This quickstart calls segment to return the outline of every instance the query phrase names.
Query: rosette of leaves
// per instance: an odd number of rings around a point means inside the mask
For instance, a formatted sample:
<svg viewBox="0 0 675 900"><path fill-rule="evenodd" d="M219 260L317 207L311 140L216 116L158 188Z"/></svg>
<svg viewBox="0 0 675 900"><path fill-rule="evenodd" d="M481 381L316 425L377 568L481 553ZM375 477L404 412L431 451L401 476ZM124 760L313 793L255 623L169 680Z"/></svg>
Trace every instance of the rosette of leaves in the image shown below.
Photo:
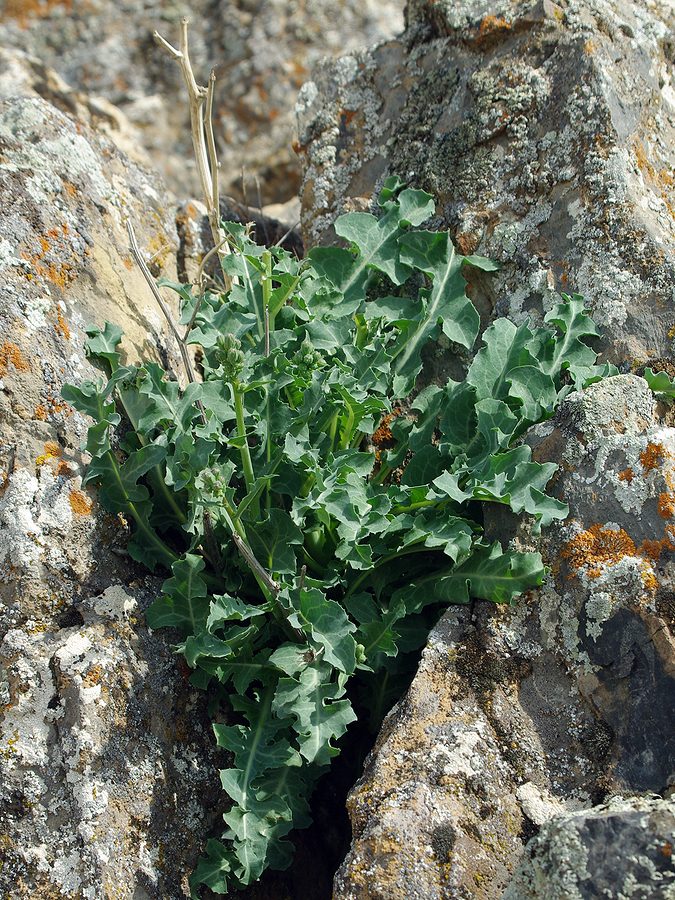
<svg viewBox="0 0 675 900"><path fill-rule="evenodd" d="M442 334L465 351L472 351L479 335L479 315L466 293L466 267L492 271L497 267L485 258L458 256L447 234L418 228L435 212L432 197L389 178L379 198L381 216L355 212L338 218L334 229L347 246L316 248L303 260L253 244L242 226L225 223L234 251L223 261L232 289L195 296L188 285L175 285L189 342L202 348L201 380L183 387L156 363L123 367L118 349L122 332L113 325L89 330L88 353L108 369L108 382L64 387L64 398L93 419L86 447L92 458L85 481L100 484L100 504L133 524L129 553L149 567L172 571L147 615L150 628L175 628L195 686L205 689L215 683L230 696L227 724L213 724L218 745L231 755L220 782L232 802L220 839L211 839L191 881L221 893L253 882L267 867L286 868L293 854L288 832L308 825L311 788L338 752L340 739L354 718L352 683L371 677L368 695L382 706L387 681L402 656L421 646L443 607L476 599L504 603L541 584L545 571L539 554L515 552L484 540L481 524L481 503L500 503L532 518L536 528L566 516L567 508L545 492L556 466L532 461L529 447L518 440L532 424L550 417L565 394L607 374L586 342L597 333L580 297L564 297L540 328L498 319L488 327L463 381L425 387L405 408L421 369L423 348ZM386 422L387 448L369 439Z"/></svg>

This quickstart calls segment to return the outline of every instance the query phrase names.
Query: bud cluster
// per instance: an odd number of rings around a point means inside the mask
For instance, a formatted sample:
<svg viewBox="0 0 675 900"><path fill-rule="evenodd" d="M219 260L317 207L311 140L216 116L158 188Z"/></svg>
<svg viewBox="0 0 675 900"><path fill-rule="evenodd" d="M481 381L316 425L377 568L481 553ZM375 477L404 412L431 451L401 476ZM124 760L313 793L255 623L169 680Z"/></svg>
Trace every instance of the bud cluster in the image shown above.
<svg viewBox="0 0 675 900"><path fill-rule="evenodd" d="M224 379L231 382L237 379L244 367L245 358L241 346L241 342L232 335L228 334L219 337L216 342L215 349L215 357L220 367L220 371Z"/></svg>

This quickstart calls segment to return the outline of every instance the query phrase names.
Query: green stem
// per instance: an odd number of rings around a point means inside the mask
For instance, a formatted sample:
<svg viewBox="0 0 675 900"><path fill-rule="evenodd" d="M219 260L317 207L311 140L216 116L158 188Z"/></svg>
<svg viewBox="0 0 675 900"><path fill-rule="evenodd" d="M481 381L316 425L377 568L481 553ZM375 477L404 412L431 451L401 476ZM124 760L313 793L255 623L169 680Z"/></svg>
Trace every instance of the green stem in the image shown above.
<svg viewBox="0 0 675 900"><path fill-rule="evenodd" d="M127 509L135 521L139 530L145 537L148 542L159 551L163 564L170 569L172 564L179 559L179 555L173 552L158 536L154 530L137 510L134 503L128 499L120 473L117 461L113 453L109 450L107 453L116 480L126 499Z"/></svg>
<svg viewBox="0 0 675 900"><path fill-rule="evenodd" d="M352 435L352 430L354 426L354 422L355 416L352 408L350 407L348 411L348 415L347 422L342 434L339 444L339 449L345 449L349 448Z"/></svg>
<svg viewBox="0 0 675 900"><path fill-rule="evenodd" d="M257 571L249 565L251 571L259 587L264 598L269 604L274 617L291 640L298 641L299 637L298 633L289 623L285 613L278 600L276 594L269 589ZM250 549L245 529L235 510L227 500L223 497L223 510L225 523L232 533L236 533L246 545Z"/></svg>
<svg viewBox="0 0 675 900"><path fill-rule="evenodd" d="M262 281L263 302L266 328L265 346L267 351L269 343L269 338L274 328L275 313L270 308L270 300L272 292L272 256L270 251L266 251L263 255L263 260L265 267L265 275ZM270 387L268 383L265 388L266 398L266 462L270 464L272 451L271 438L271 416ZM265 506L268 516L271 508L271 487L269 482L266 487L265 498Z"/></svg>
<svg viewBox="0 0 675 900"><path fill-rule="evenodd" d="M154 487L163 497L166 503L168 504L181 525L187 523L187 518L184 512L178 505L175 499L173 492L169 490L164 478L164 473L160 464L157 464L148 474ZM125 414L131 425L142 446L147 445L147 440L143 434L139 431L138 425L138 421L134 419L124 399L124 392L118 389L117 394L124 410Z"/></svg>
<svg viewBox="0 0 675 900"><path fill-rule="evenodd" d="M247 493L251 492L255 480L253 470L251 458L246 435L244 416L243 392L237 382L233 380L232 387L234 398L235 411L237 427L237 435L241 442L241 446L240 450Z"/></svg>
<svg viewBox="0 0 675 900"><path fill-rule="evenodd" d="M391 512L395 515L411 512L422 508L435 507L440 508L449 501L444 500L421 500L407 505L395 506Z"/></svg>
<svg viewBox="0 0 675 900"><path fill-rule="evenodd" d="M339 414L337 409L333 414L331 419L328 431L330 442L330 447L331 451L333 451L338 422Z"/></svg>
<svg viewBox="0 0 675 900"><path fill-rule="evenodd" d="M382 463L380 469L377 474L370 479L370 483L373 485L381 485L389 474L394 470L385 463Z"/></svg>

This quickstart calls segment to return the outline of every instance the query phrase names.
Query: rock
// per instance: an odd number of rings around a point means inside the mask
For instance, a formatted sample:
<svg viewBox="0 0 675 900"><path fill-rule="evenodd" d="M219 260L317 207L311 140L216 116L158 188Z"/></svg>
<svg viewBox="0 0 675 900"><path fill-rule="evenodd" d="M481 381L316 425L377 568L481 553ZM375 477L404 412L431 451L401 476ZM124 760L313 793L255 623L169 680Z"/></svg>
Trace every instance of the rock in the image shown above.
<svg viewBox="0 0 675 900"><path fill-rule="evenodd" d="M673 895L675 872L672 861L673 841L675 837L675 802L636 798L618 798L609 803L580 813L573 813L559 818L544 827L528 846L522 865L503 896L503 900L534 900L545 897L549 900L579 900L584 897L618 896L656 900L666 900Z"/></svg>
<svg viewBox="0 0 675 900"><path fill-rule="evenodd" d="M0 895L10 897L185 897L185 881L220 810L213 808L212 787L217 778L208 718L178 670L165 636L148 634L142 614L162 584L121 555L127 536L127 524L99 508L95 493L81 484L86 458L79 449L88 423L59 398L62 384L102 376L84 357L85 327L109 320L124 327L126 356L174 359L162 316L128 252L124 220L129 216L156 273L175 278L177 237L173 211L159 179L124 156L105 135L92 129L89 113L74 119L43 99L28 81L21 90L33 95L0 100L0 181L4 204L0 216L1 309L0 314L0 770ZM17 70L36 73L24 59Z"/></svg>
<svg viewBox="0 0 675 900"><path fill-rule="evenodd" d="M675 762L674 530L674 411L656 403L643 379L626 374L569 397L556 418L529 435L536 459L561 465L550 488L570 505L570 518L540 538L500 510L486 510L487 534L523 549L539 549L552 571L544 589L521 599L515 607L450 610L433 630L409 694L392 710L348 804L353 827L353 845L335 879L335 898L496 898L507 888L529 838L575 821L587 823L587 853L595 860L607 849L613 821L591 810L609 797L671 792ZM320 65L298 98L299 145L303 158L303 231L307 245L336 240L331 224L341 211L373 209L372 197L386 175L397 174L436 196L437 212L428 227L448 229L462 254L482 253L501 262L499 274L473 277L470 290L485 325L496 315L540 320L565 291L583 293L603 333L601 348L624 372L657 357L666 369L673 355L673 172L672 11L664 4L587 0L506 2L411 0L406 7L407 29L400 39ZM635 875L635 897L662 889L659 870L648 863ZM554 896L555 878L567 871L552 852L540 862L551 874L541 892L522 896ZM628 862L609 889L630 880ZM621 852L619 837L607 854ZM613 877L609 863L598 878Z"/></svg>
<svg viewBox="0 0 675 900"><path fill-rule="evenodd" d="M397 174L436 197L438 214L430 227L448 227L461 253L481 253L501 262L500 273L488 279L476 277L472 284L474 298L487 319L493 312L518 322L551 309L559 290L584 294L602 330L608 356L625 370L635 362L673 354L673 295L675 98L672 85L672 7L665 3L571 0L558 4L544 0L486 3L476 0L413 0L407 7L407 29L401 39L321 65L298 97L299 145L303 160L303 225L306 245L330 239L333 218L343 210L368 208L374 191L387 174Z"/></svg>
<svg viewBox="0 0 675 900"><path fill-rule="evenodd" d="M187 14L191 20L191 55L199 82L205 83L211 68L216 66L219 78L216 104L217 132L221 153L223 190L254 206L258 201L253 176L259 176L263 203L277 203L296 196L300 178L299 165L291 146L294 137L293 110L296 93L316 61L325 55L335 55L391 36L402 30L402 0L324 0L307 3L296 0L233 0L215 5L209 0L153 3L151 15L147 3L131 0L116 5L103 0L89 0L84 9L65 1L39 3L10 0L4 4L0 36L0 45L27 51L57 72L73 89L100 98L121 109L155 164L177 191L188 197L197 193L191 152L186 101L178 67L151 39L155 28L171 42L177 42L180 18ZM245 193L241 191L242 166L250 176Z"/></svg>
<svg viewBox="0 0 675 900"><path fill-rule="evenodd" d="M601 382L568 399L553 422L535 428L529 437L536 459L560 462L553 493L570 505L570 517L539 539L530 534L527 524L488 513L487 528L490 537L510 538L514 547L540 550L553 570L544 589L520 599L513 609L478 604L472 609L448 610L432 633L408 695L392 710L348 803L353 830L352 848L335 879L335 898L492 898L500 896L519 863L525 842L542 826L555 830L562 814L586 809L614 795L668 792L675 770L675 642L673 638L675 434L673 410L657 405L644 380L630 374ZM642 872L641 890L657 889L659 877ZM590 853L601 854L611 831L609 826ZM589 847L594 830L588 825Z"/></svg>

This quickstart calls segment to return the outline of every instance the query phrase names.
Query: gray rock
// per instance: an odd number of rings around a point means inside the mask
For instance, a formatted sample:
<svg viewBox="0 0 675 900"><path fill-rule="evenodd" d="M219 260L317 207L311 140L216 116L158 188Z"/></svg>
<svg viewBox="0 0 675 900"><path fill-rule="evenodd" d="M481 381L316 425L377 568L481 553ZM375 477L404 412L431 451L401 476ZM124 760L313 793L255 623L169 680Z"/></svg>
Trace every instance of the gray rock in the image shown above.
<svg viewBox="0 0 675 900"><path fill-rule="evenodd" d="M0 45L25 50L56 71L73 89L119 108L132 126L138 148L143 147L176 191L189 197L198 192L192 159L186 102L178 66L155 45L151 33L156 29L170 42L177 42L180 18L187 14L191 20L191 56L199 82L205 84L211 67L216 67L219 76L216 104L217 133L221 154L222 189L247 202L241 191L242 166L248 174L247 197L251 206L259 202L253 176L259 176L263 204L284 201L296 195L300 178L299 164L291 146L294 138L293 107L297 91L316 62L325 55L333 56L395 35L402 27L403 0L265 0L229 0L215 4L209 0L161 0L150 5L140 0L89 0L85 6L64 1L41 3L6 0L0 27Z"/></svg>
<svg viewBox="0 0 675 900"><path fill-rule="evenodd" d="M103 133L94 131L85 104L82 120L68 116L34 92L33 96L0 100L0 276L0 819L2 823L0 893L3 897L174 898L185 896L186 879L220 810L214 808L213 785L217 780L208 718L177 668L165 636L148 634L142 613L161 585L121 555L129 531L126 523L101 509L92 490L81 486L86 457L79 449L88 423L59 398L62 384L102 376L83 356L84 328L110 320L124 327L126 357L174 358L160 312L128 253L124 219L130 216L156 273L175 278L177 237L173 211L159 179L123 155ZM20 68L32 78L36 71L23 60Z"/></svg>
<svg viewBox="0 0 675 900"><path fill-rule="evenodd" d="M609 0L521 0L494 4L470 0L414 0L407 7L408 29L400 39L323 64L301 91L297 107L300 148L304 157L303 224L307 245L331 239L331 222L343 210L367 208L385 175L394 173L435 195L438 215L431 226L448 228L462 253L482 253L501 262L497 276L472 278L473 295L483 316L508 315L517 323L551 309L559 290L584 293L604 334L609 357L622 366L673 353L673 295L675 99L672 88L672 5L660 2L644 3Z"/></svg>
<svg viewBox="0 0 675 900"><path fill-rule="evenodd" d="M656 799L638 798L615 798L610 803L577 813L572 813L558 818L543 827L539 835L528 844L522 864L503 896L503 900L581 900L585 898L620 897L635 900L667 900L675 894L675 867L672 860L672 852L675 839L675 802Z"/></svg>

